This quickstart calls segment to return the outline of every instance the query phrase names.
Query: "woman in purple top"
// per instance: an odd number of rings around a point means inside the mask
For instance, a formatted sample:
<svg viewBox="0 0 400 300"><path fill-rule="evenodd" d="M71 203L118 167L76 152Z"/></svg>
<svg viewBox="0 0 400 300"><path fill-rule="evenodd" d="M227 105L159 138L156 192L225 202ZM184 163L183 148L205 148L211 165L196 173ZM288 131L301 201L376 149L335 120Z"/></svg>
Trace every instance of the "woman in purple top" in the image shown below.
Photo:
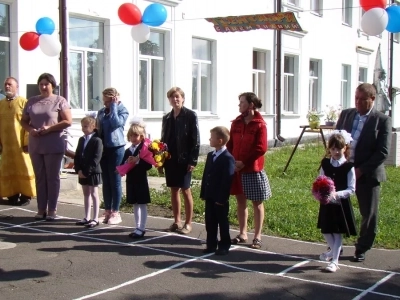
<svg viewBox="0 0 400 300"><path fill-rule="evenodd" d="M53 94L53 89L57 86L54 76L48 73L44 73L39 76L37 83L39 88L40 95L29 98L23 112L21 123L25 130L29 132L29 141L28 148L32 163L36 179L37 198L38 206L38 212L35 218L40 219L44 218L49 221L55 219L60 188L60 169L61 163L65 150L65 141L63 135L63 130L70 126L72 122L71 111L70 107L66 99L60 96Z"/></svg>

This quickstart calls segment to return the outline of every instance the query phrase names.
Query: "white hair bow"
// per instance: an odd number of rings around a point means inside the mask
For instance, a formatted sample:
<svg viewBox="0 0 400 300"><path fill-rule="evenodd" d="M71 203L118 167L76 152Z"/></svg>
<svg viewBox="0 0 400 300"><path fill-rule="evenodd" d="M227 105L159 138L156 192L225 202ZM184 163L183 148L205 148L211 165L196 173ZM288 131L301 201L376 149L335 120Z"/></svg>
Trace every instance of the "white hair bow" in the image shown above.
<svg viewBox="0 0 400 300"><path fill-rule="evenodd" d="M135 116L131 118L130 123L131 127L133 125L138 125L144 128L145 126L145 124L142 118L138 117L139 116Z"/></svg>
<svg viewBox="0 0 400 300"><path fill-rule="evenodd" d="M95 111L88 111L84 113L86 114L85 115L89 117L92 117L96 119L97 115L97 112Z"/></svg>
<svg viewBox="0 0 400 300"><path fill-rule="evenodd" d="M332 133L327 136L327 140L328 139L334 134L338 134L342 135L345 140L346 145L347 144L349 144L353 141L353 137L352 139L350 132L349 134L346 130L334 130Z"/></svg>

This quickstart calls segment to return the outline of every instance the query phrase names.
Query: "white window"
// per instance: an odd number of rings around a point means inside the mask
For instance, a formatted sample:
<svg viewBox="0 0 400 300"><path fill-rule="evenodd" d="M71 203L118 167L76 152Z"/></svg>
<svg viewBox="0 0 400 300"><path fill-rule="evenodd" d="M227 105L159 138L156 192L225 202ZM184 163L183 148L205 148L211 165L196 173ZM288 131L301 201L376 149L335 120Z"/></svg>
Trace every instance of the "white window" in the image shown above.
<svg viewBox="0 0 400 300"><path fill-rule="evenodd" d="M260 99L264 101L266 100L266 64L266 54L265 52L257 51L253 51L253 58L252 75L253 91ZM264 112L266 108L265 105L265 101L264 104L262 108Z"/></svg>
<svg viewBox="0 0 400 300"><path fill-rule="evenodd" d="M296 57L294 56L284 55L284 74L283 97L283 111L288 112L295 112L295 100L296 95L295 94L297 78L296 65Z"/></svg>
<svg viewBox="0 0 400 300"><path fill-rule="evenodd" d="M351 66L349 65L342 65L341 78L341 104L343 108L349 108L350 106L350 92L351 72Z"/></svg>
<svg viewBox="0 0 400 300"><path fill-rule="evenodd" d="M296 6L301 6L299 4L300 0L287 0L287 4L290 4Z"/></svg>
<svg viewBox="0 0 400 300"><path fill-rule="evenodd" d="M397 43L399 43L400 41L400 33L393 33L393 41Z"/></svg>
<svg viewBox="0 0 400 300"><path fill-rule="evenodd" d="M310 4L311 12L312 12L321 16L322 16L323 12L323 4L322 0L309 0L311 1Z"/></svg>
<svg viewBox="0 0 400 300"><path fill-rule="evenodd" d="M362 31L361 22L362 18L366 11L362 8L360 6L359 13L359 27Z"/></svg>
<svg viewBox="0 0 400 300"><path fill-rule="evenodd" d="M139 44L139 101L139 109L149 111L164 111L165 89L165 57L164 53L165 49L165 34L161 32L151 32L149 40L144 43Z"/></svg>
<svg viewBox="0 0 400 300"><path fill-rule="evenodd" d="M5 97L4 93L5 93L2 89L4 81L10 74L10 26L10 22L9 5L4 4L0 4L0 83L1 81L0 90L0 99Z"/></svg>
<svg viewBox="0 0 400 300"><path fill-rule="evenodd" d="M352 0L342 0L342 23L351 26L352 24Z"/></svg>
<svg viewBox="0 0 400 300"><path fill-rule="evenodd" d="M309 109L314 109L318 111L322 110L321 109L320 92L320 87L321 83L319 77L320 73L320 61L316 60L310 60L309 69Z"/></svg>
<svg viewBox="0 0 400 300"><path fill-rule="evenodd" d="M358 83L361 84L367 82L368 69L364 67L359 67L359 76Z"/></svg>
<svg viewBox="0 0 400 300"><path fill-rule="evenodd" d="M96 111L103 107L102 96L102 91L104 87L104 23L96 21L74 17L69 17L69 55L68 59L69 67L69 78L70 76L68 91L71 109L90 110Z"/></svg>
<svg viewBox="0 0 400 300"><path fill-rule="evenodd" d="M192 38L192 109L200 111L211 111L212 95L212 42L208 40L196 38Z"/></svg>

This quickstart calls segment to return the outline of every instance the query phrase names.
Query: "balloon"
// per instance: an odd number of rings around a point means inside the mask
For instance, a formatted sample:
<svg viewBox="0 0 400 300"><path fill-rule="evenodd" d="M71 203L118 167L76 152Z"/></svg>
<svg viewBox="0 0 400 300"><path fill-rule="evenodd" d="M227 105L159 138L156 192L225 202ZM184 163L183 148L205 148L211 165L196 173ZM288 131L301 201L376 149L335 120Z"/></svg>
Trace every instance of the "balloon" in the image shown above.
<svg viewBox="0 0 400 300"><path fill-rule="evenodd" d="M36 31L39 35L44 34L52 35L55 30L55 25L52 19L51 19L47 17L42 17L44 18L40 18L36 23Z"/></svg>
<svg viewBox="0 0 400 300"><path fill-rule="evenodd" d="M143 14L142 21L145 24L151 26L159 26L163 24L166 21L167 17L167 12L166 8L162 5L157 3L150 4L152 5L147 6Z"/></svg>
<svg viewBox="0 0 400 300"><path fill-rule="evenodd" d="M61 44L59 40L54 36L45 34L41 34L39 38L39 45L44 54L48 55L49 56L56 56L60 53L61 49Z"/></svg>
<svg viewBox="0 0 400 300"><path fill-rule="evenodd" d="M388 24L388 16L387 11L381 8L373 8L364 13L362 17L361 22L361 27L364 32L371 36L375 36L381 34L385 29Z"/></svg>
<svg viewBox="0 0 400 300"><path fill-rule="evenodd" d="M119 7L118 11L118 15L121 21L126 24L131 25L136 25L141 23L142 15L142 14L139 8L135 5L131 3L124 3Z"/></svg>
<svg viewBox="0 0 400 300"><path fill-rule="evenodd" d="M387 0L360 0L360 6L366 11L367 11L373 8L381 8L385 9L387 5Z"/></svg>
<svg viewBox="0 0 400 300"><path fill-rule="evenodd" d="M35 32L26 32L21 36L19 41L20 45L24 50L29 51L33 50L37 48L39 44L39 35Z"/></svg>
<svg viewBox="0 0 400 300"><path fill-rule="evenodd" d="M149 39L150 35L150 28L145 24L141 23L132 27L131 31L131 35L134 40L139 43L143 43L147 41Z"/></svg>
<svg viewBox="0 0 400 300"><path fill-rule="evenodd" d="M392 33L396 33L400 32L400 7L395 5L386 8L386 11L388 15L388 24L386 28L386 30Z"/></svg>

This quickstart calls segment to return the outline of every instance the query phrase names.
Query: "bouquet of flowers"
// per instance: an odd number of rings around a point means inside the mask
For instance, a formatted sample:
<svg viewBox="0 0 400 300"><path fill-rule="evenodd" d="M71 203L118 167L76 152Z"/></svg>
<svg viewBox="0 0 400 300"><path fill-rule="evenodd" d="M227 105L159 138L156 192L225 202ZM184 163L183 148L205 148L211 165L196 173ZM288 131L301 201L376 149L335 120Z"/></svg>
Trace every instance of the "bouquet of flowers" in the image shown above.
<svg viewBox="0 0 400 300"><path fill-rule="evenodd" d="M158 166L157 162L156 162L154 157L152 151L150 151L149 146L152 142L148 139L144 139L143 145L139 152L139 158L144 161L145 161L154 166ZM116 167L118 173L122 176L126 175L128 172L136 166L136 164L132 163L126 163L124 164Z"/></svg>
<svg viewBox="0 0 400 300"><path fill-rule="evenodd" d="M324 175L321 175L317 177L312 186L312 193L315 199L320 202L320 203L325 205L331 203L330 196L336 191L335 188L334 183L332 179Z"/></svg>
<svg viewBox="0 0 400 300"><path fill-rule="evenodd" d="M332 106L327 105L327 109L325 113L326 115L326 121L330 122L334 122L338 120L340 114L342 109L341 105L335 106L336 105Z"/></svg>
<svg viewBox="0 0 400 300"><path fill-rule="evenodd" d="M164 164L166 159L170 159L171 157L170 153L168 152L168 148L167 144L160 141L160 140L157 139L152 141L149 145L149 150L153 153L153 157L156 163L156 167L162 167Z"/></svg>

